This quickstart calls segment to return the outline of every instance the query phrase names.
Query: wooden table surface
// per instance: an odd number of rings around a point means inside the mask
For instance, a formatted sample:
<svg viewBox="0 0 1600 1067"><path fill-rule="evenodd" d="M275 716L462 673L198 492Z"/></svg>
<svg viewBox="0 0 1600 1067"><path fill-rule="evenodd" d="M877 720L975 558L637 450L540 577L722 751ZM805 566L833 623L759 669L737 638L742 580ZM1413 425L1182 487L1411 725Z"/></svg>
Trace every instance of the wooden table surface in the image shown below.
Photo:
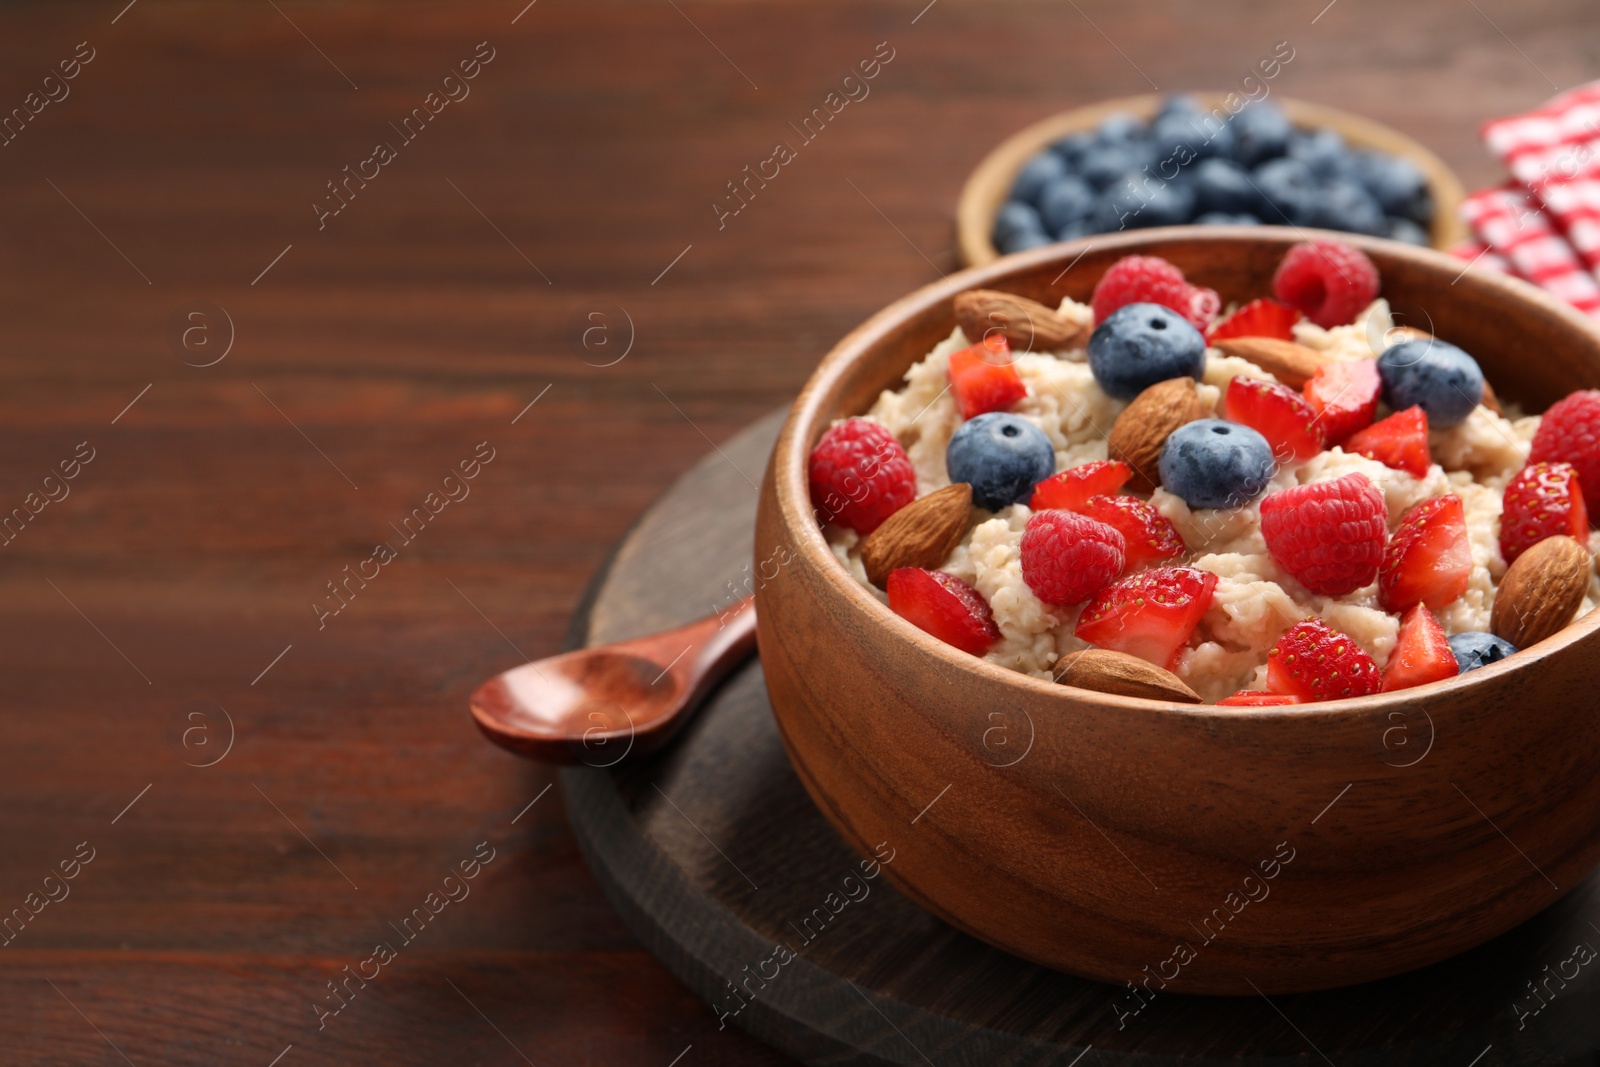
<svg viewBox="0 0 1600 1067"><path fill-rule="evenodd" d="M0 22L0 404L0 732L0 1043L13 1063L713 1064L786 1062L718 1020L633 941L583 868L550 773L490 748L470 725L465 698L486 675L556 650L585 583L636 513L714 443L791 396L830 344L879 305L953 267L952 208L963 177L998 138L1063 106L1151 88L1233 87L1282 40L1295 50L1273 90L1374 115L1431 144L1474 187L1499 178L1475 128L1594 75L1600 12L1586 0L1227 3L724 2L214 3L8 5ZM791 128L873 53L891 57L857 100L805 144ZM783 140L795 159L721 226L714 206Z"/></svg>

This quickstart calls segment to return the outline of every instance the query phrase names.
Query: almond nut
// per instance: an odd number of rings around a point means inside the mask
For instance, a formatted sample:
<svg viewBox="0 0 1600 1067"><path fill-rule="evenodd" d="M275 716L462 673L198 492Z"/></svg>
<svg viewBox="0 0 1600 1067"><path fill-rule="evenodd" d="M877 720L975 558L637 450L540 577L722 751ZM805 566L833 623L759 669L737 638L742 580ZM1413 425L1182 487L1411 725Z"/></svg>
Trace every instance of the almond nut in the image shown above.
<svg viewBox="0 0 1600 1067"><path fill-rule="evenodd" d="M1014 349L1022 351L1056 351L1072 347L1082 340L1088 327L1069 319L1044 304L1014 294L991 290L973 290L956 295L954 302L955 318L969 342L976 344L988 333L998 330Z"/></svg>
<svg viewBox="0 0 1600 1067"><path fill-rule="evenodd" d="M1212 345L1228 355L1244 358L1271 374L1284 384L1297 389L1302 387L1320 367L1335 360L1319 351L1291 341L1268 337L1232 337L1215 341Z"/></svg>
<svg viewBox="0 0 1600 1067"><path fill-rule="evenodd" d="M1491 631L1521 650L1552 636L1571 622L1589 587L1594 562L1587 548L1571 537L1551 536L1539 542L1521 554L1509 567L1501 580L1491 613Z"/></svg>
<svg viewBox="0 0 1600 1067"><path fill-rule="evenodd" d="M966 532L972 505L972 489L968 483L955 483L921 497L899 509L870 534L861 545L861 558L869 579L875 585L883 587L890 572L903 567L935 568L944 563Z"/></svg>
<svg viewBox="0 0 1600 1067"><path fill-rule="evenodd" d="M1104 649L1092 648L1063 655L1056 663L1054 676L1057 683L1109 694L1194 704L1201 703L1201 698L1177 676L1138 657L1125 653Z"/></svg>
<svg viewBox="0 0 1600 1067"><path fill-rule="evenodd" d="M1480 403L1496 415L1503 415L1503 409L1491 385L1485 380Z"/></svg>
<svg viewBox="0 0 1600 1067"><path fill-rule="evenodd" d="M1150 492L1160 484L1159 460L1163 444L1171 433L1187 423L1212 415L1210 408L1201 398L1195 380L1186 376L1160 382L1145 389L1118 416L1108 436L1108 457L1127 463L1135 472L1130 484L1135 489Z"/></svg>

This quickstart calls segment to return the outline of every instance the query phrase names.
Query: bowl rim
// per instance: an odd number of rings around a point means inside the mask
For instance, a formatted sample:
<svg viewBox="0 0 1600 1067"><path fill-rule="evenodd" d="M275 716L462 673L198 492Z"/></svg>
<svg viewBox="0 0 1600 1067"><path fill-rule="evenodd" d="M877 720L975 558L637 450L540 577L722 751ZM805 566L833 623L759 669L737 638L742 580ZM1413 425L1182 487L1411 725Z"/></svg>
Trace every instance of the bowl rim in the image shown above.
<svg viewBox="0 0 1600 1067"><path fill-rule="evenodd" d="M1333 232L1252 225L1207 227L1177 226L1097 235L1005 256L986 264L959 270L893 301L846 334L823 358L794 402L777 440L764 479L771 483L782 524L794 547L871 624L880 625L891 640L903 640L946 666L985 681L1014 686L1040 700L1145 713L1164 713L1202 719L1338 719L1357 714L1392 711L1451 688L1476 686L1527 668L1600 632L1600 606L1575 620L1556 633L1508 658L1447 679L1392 692L1293 705L1237 706L1180 703L1103 693L1038 678L960 651L902 619L859 583L834 554L813 514L806 466L812 442L832 416L821 409L824 398L843 375L859 361L871 345L906 320L965 291L1000 284L1014 272L1060 261L1070 267L1093 247L1133 254L1172 240L1249 244L1268 236L1281 240L1332 239L1414 262L1428 269L1454 268L1459 260L1442 252L1388 240ZM1600 341L1600 326L1537 287L1510 276L1474 271L1474 283L1503 289L1514 299L1529 303Z"/></svg>
<svg viewBox="0 0 1600 1067"><path fill-rule="evenodd" d="M963 266L983 266L1001 256L991 237L995 217L1022 166L1047 146L1071 133L1092 128L1102 119L1115 113L1130 113L1145 119L1155 114L1162 101L1173 95L1187 95L1213 108L1237 92L1197 89L1185 93L1157 92L1112 98L1055 112L1017 131L989 149L964 182L956 204L957 247ZM1424 171L1435 200L1435 218L1429 229L1430 248L1444 250L1468 237L1457 210L1467 194L1459 178L1443 160L1423 144L1385 123L1353 112L1278 94L1275 99L1295 126L1333 128L1356 147L1373 149L1407 157Z"/></svg>

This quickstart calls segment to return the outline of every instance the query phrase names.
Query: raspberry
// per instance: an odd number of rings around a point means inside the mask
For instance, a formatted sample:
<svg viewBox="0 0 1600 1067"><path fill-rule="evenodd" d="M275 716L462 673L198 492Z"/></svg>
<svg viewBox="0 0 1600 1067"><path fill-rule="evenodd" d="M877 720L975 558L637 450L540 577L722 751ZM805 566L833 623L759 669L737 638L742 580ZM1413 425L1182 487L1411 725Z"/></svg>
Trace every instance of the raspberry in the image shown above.
<svg viewBox="0 0 1600 1067"><path fill-rule="evenodd" d="M1508 564L1539 541L1553 535L1566 535L1585 542L1588 536L1588 520L1583 491L1579 485L1577 471L1570 463L1530 463L1514 475L1504 489L1500 536L1501 554Z"/></svg>
<svg viewBox="0 0 1600 1067"><path fill-rule="evenodd" d="M1070 468L1041 481L1035 485L1029 507L1035 511L1050 509L1081 511L1085 503L1093 496L1116 494L1132 476L1132 469L1124 462L1112 460L1093 461Z"/></svg>
<svg viewBox="0 0 1600 1067"><path fill-rule="evenodd" d="M1127 577L1103 590L1084 609L1074 630L1075 636L1103 648L1134 655L1170 671L1212 602L1218 575L1188 567L1161 567Z"/></svg>
<svg viewBox="0 0 1600 1067"><path fill-rule="evenodd" d="M1152 505L1136 497L1127 495L1101 495L1089 499L1082 508L1082 514L1117 529L1123 535L1125 543L1125 566L1131 568L1178 557L1187 552L1187 546L1173 524Z"/></svg>
<svg viewBox="0 0 1600 1067"><path fill-rule="evenodd" d="M1260 528L1271 556L1311 592L1330 596L1342 596L1374 581L1382 558L1387 530L1387 514L1384 496L1366 476L1354 472L1334 480L1289 488L1266 496L1260 507Z"/></svg>
<svg viewBox="0 0 1600 1067"><path fill-rule="evenodd" d="M881 424L862 418L851 418L832 426L823 436L811 453L809 464L810 495L820 523L836 522L866 536L916 496L916 475L908 456L891 432Z"/></svg>
<svg viewBox="0 0 1600 1067"><path fill-rule="evenodd" d="M1241 307L1211 327L1206 339L1213 344L1219 340L1241 336L1268 337L1289 341L1294 339L1292 326L1304 317L1299 310L1270 299L1259 298Z"/></svg>
<svg viewBox="0 0 1600 1067"><path fill-rule="evenodd" d="M976 590L960 579L947 573L916 568L899 568L889 574L886 587L890 609L919 628L953 646L976 656L983 656L1002 635L993 621L991 607Z"/></svg>
<svg viewBox="0 0 1600 1067"><path fill-rule="evenodd" d="M1118 309L1132 303L1155 303L1171 308L1203 333L1220 309L1220 299L1215 291L1191 285L1177 267L1162 258L1153 256L1127 256L1113 263L1094 288L1092 303L1096 324L1102 322Z"/></svg>
<svg viewBox="0 0 1600 1067"><path fill-rule="evenodd" d="M1371 695L1380 691L1381 678L1373 659L1348 635L1332 629L1319 619L1310 619L1295 624L1284 633L1268 654L1268 686L1272 691L1314 701Z"/></svg>
<svg viewBox="0 0 1600 1067"><path fill-rule="evenodd" d="M1057 510L1045 510L1034 514L1027 521L1020 548L1022 572L1025 582L1038 598L1050 604L1069 605L1088 599L1117 577L1125 564L1125 541L1118 529L1076 513Z"/></svg>
<svg viewBox="0 0 1600 1067"><path fill-rule="evenodd" d="M1566 462L1576 469L1585 499L1591 502L1600 501L1600 391L1589 390L1572 393L1549 408L1545 413L1533 440L1529 462Z"/></svg>
<svg viewBox="0 0 1600 1067"><path fill-rule="evenodd" d="M1322 240L1292 246L1278 267L1273 280L1273 293L1278 300L1301 310L1316 325L1327 328L1349 323L1378 296L1379 275L1373 262L1360 250L1338 241Z"/></svg>

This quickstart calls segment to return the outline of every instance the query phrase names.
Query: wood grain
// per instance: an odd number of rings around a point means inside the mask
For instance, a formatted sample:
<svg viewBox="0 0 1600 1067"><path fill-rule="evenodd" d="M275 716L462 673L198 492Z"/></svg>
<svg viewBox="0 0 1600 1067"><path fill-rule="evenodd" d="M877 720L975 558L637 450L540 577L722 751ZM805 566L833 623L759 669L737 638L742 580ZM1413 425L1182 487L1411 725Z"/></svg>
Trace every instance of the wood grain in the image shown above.
<svg viewBox="0 0 1600 1067"><path fill-rule="evenodd" d="M745 424L791 399L823 351L874 310L954 265L952 212L963 178L1004 134L1072 104L1164 86L1225 84L1284 35L1301 48L1283 90L1371 115L1429 143L1473 187L1500 178L1475 134L1481 118L1534 105L1587 77L1600 14L1579 0L1486 3L1394 4L1375 33L1371 12L1344 0L1321 17L1235 0L1210 5L1079 3L1137 69L1069 7L1039 2L988 4L920 1L581 4L572 0L321 5L110 0L89 5L7 4L0 19L0 113L8 114L83 40L97 56L0 156L0 507L7 514L85 439L98 456L0 555L0 895L14 908L80 840L99 857L7 949L0 1026L15 1062L124 1062L43 980L50 977L135 1063L215 1063L298 1064L523 1062L442 980L448 976L536 1063L664 1066L692 1043L679 1067L780 1059L717 1020L628 934L586 870L556 788L516 819L554 778L483 743L465 711L474 684L527 658L558 652L587 579L661 488ZM501 855L364 996L318 1034L312 1000L483 839ZM864 102L852 104L722 231L710 203L881 40L899 50ZM498 58L323 231L309 205L484 39ZM322 631L310 604L486 438L498 458ZM187 367L167 341L168 320L192 298L213 301L233 317L237 343L215 367ZM626 359L576 344L569 320L602 310L618 345L628 312L638 337ZM207 770L192 711L220 738L219 705L238 726L232 753ZM362 888L354 891L262 796L263 792ZM706 592L666 575L659 580L697 600Z"/></svg>

